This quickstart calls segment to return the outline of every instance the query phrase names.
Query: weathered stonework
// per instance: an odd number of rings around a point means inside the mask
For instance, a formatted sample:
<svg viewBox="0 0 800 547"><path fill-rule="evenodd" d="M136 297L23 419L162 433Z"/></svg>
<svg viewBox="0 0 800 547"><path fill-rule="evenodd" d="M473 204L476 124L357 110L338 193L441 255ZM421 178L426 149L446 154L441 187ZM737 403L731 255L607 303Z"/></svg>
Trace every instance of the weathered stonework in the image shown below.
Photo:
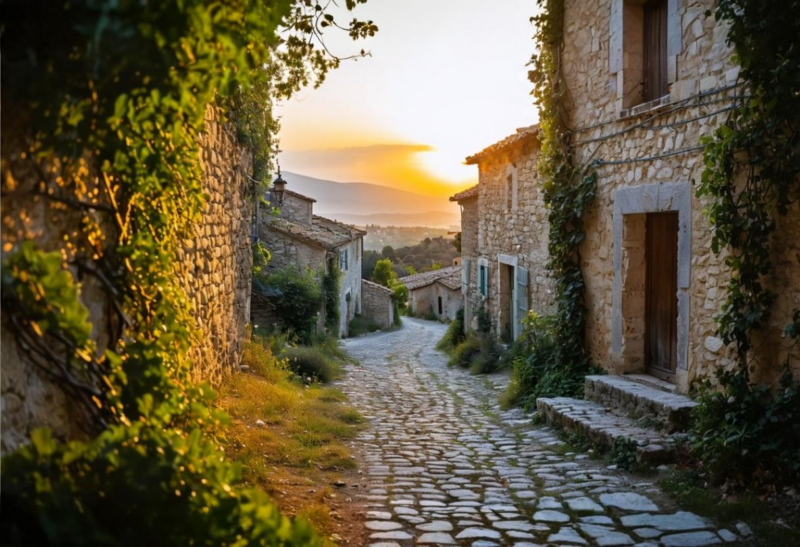
<svg viewBox="0 0 800 547"><path fill-rule="evenodd" d="M252 172L252 157L248 150L239 145L233 128L221 122L219 111L208 107L205 130L199 139L207 204L193 238L183 242L175 260L176 272L192 306L195 319L195 344L190 353L195 378L216 383L225 375L237 370L240 363L249 315L252 257L250 246L250 227L252 186L248 177ZM81 419L74 404L21 354L12 332L3 326L2 334L2 452L6 454L26 442L33 428L47 426L60 438L74 438L81 435ZM3 220L16 216L26 215L30 224L15 233L9 230L3 232L3 243L33 238L44 249L60 248L59 234L75 225L75 219L66 214L53 223L53 213L43 201L24 203L4 199ZM95 325L103 325L108 311L103 294L90 277L81 280L81 299L90 311L90 320ZM4 146L3 170L12 168L16 152ZM100 348L105 346L104 332L92 332Z"/></svg>
<svg viewBox="0 0 800 547"><path fill-rule="evenodd" d="M512 325L516 330L514 337L518 336L525 311L532 310L543 315L553 311L553 280L547 268L548 254L548 222L537 170L539 148L536 128L525 128L500 143L467 159L467 163L479 165L479 181L476 198L453 196L462 206L462 256L469 259L469 270L465 301L467 328L476 328L476 312L483 305L489 312L498 334L502 334L503 325ZM489 280L487 297L482 296L478 288L478 263L487 265ZM514 283L504 277L508 267L513 268Z"/></svg>
<svg viewBox="0 0 800 547"><path fill-rule="evenodd" d="M680 220L678 251L678 365L675 382L680 391L687 391L696 379L713 378L716 370L734 366L733 352L716 335L714 317L724 302L726 281L730 276L724 251L719 257L711 251L712 230L704 210L709 201L695 197L694 185L703 170L701 137L711 134L723 121L737 91L739 70L726 43L727 27L713 18L714 0L669 0L667 25L669 94L644 105L637 73L637 42L631 31L642 3L623 0L565 1L565 41L561 62L566 90L566 124L575 131L571 139L578 165L598 162L598 195L584 218L587 236L579 251L586 284L587 346L594 362L614 373L640 372L644 366L643 313L644 213L677 210ZM523 144L523 130L467 160L479 166L477 212L463 218L462 234L474 229L472 217L479 217L475 247L462 247L463 256L487 257L492 282L486 303L498 325L502 320L496 258L499 254L518 255L530 271L531 308L538 312L552 309L552 282L546 273L547 219L535 173L537 147L532 143ZM758 352L757 380L774 382L787 358L789 347L780 335L794 308L800 306L800 207L796 203L785 218L780 218L773 244L774 273L765 282L779 295L765 329L754 336ZM516 208L508 202L505 182L509 168L517 168L520 197ZM468 308L479 304L476 275L470 270L466 300ZM800 374L800 360L791 360L796 376Z"/></svg>
<svg viewBox="0 0 800 547"><path fill-rule="evenodd" d="M342 274L340 282L340 323L338 331L339 336L347 336L350 322L356 314L361 313L362 303L361 266L363 251L363 231L313 214L313 204L316 200L288 190L284 194L283 202L276 212L269 208L259 210L257 222L258 239L269 249L272 257L266 268L267 273L293 266L314 271L321 280L323 274L329 269L332 262L339 265ZM252 311L253 323L262 326L268 326L275 323L267 298L254 298ZM317 325L318 330L324 330L324 313L320 313ZM280 202L271 191L268 201L275 206Z"/></svg>
<svg viewBox="0 0 800 547"><path fill-rule="evenodd" d="M391 327L394 321L394 308L392 300L393 291L391 289L370 281L361 279L362 291L362 309L361 314L368 319L376 323L382 330Z"/></svg>
<svg viewBox="0 0 800 547"><path fill-rule="evenodd" d="M453 266L437 270L410 275L399 279L406 287L409 293L408 302L410 314L423 317L431 314L437 318L449 321L453 320L464 304L463 296L461 291L463 271L461 266Z"/></svg>

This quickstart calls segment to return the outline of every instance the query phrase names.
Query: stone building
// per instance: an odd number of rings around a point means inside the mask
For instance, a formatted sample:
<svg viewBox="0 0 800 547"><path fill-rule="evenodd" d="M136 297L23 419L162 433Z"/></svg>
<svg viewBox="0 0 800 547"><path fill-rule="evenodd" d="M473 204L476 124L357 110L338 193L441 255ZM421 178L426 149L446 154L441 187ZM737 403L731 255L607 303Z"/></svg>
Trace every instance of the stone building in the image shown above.
<svg viewBox="0 0 800 547"><path fill-rule="evenodd" d="M454 320L458 311L463 307L463 300L461 292L461 282L462 268L457 265L412 275L398 279L408 290L409 295L408 303L410 311L413 315L422 316L433 314L439 319Z"/></svg>
<svg viewBox="0 0 800 547"><path fill-rule="evenodd" d="M566 0L562 63L566 102L565 123L569 127L577 165L596 163L599 191L584 220L587 236L580 249L582 266L587 285L587 347L594 362L613 374L643 373L684 393L696 379L712 377L717 368L734 366L732 351L716 336L714 317L724 301L726 280L730 275L723 258L710 251L712 233L704 209L708 202L695 196L694 185L703 170L701 138L720 126L741 84L726 41L727 27L713 18L714 0L684 1ZM517 336L521 314L526 308L545 313L552 310L553 285L546 268L548 224L536 171L538 148L536 127L526 128L466 160L479 168L479 186L451 198L462 206L463 283L468 318L482 304L490 311L499 335ZM774 381L790 349L779 335L800 301L800 207L796 203L780 224L774 242L774 274L766 281L779 295L759 346L757 372L761 381Z"/></svg>
<svg viewBox="0 0 800 547"><path fill-rule="evenodd" d="M235 129L229 124L220 122L220 113L210 106L206 111L205 129L200 136L200 160L204 172L203 189L207 197L205 209L192 238L183 241L175 263L177 276L191 304L197 336L190 354L196 379L217 383L225 376L239 369L246 339L246 326L250 319L252 256L250 237L253 187L249 177L252 173L252 156L249 149L239 144ZM0 357L2 364L2 453L11 452L30 438L30 432L37 427L50 427L58 438L70 439L82 435L81 423L85 418L78 413L77 407L52 380L26 359L12 331L3 324ZM2 214L4 223L3 238L4 254L22 240L30 239L44 250L59 248L61 235L76 225L60 208L45 200L31 199L28 186L41 180L33 173L29 179L18 178L22 172L17 136L3 129L3 181L17 176L17 187L3 186ZM105 325L111 309L102 290L90 276L81 279L81 300L89 311L89 319L93 325ZM105 333L97 328L93 335L101 351L105 343ZM13 218L26 218L27 224L16 226Z"/></svg>
<svg viewBox="0 0 800 547"><path fill-rule="evenodd" d="M362 278L362 309L361 314L366 318L372 321L382 329L386 329L393 326L395 318L394 313L393 291L391 289Z"/></svg>
<svg viewBox="0 0 800 547"><path fill-rule="evenodd" d="M340 315L339 336L347 336L349 323L357 313L361 313L362 303L361 266L363 251L363 238L366 232L313 214L314 199L285 189L282 203L277 214L268 209L259 212L257 223L258 237L271 252L272 257L267 266L267 272L278 270L291 266L311 269L321 274L337 264L342 274L340 288ZM268 310L264 309L266 302L261 297L253 300L253 316L268 317ZM269 202L275 204L279 202L273 191L269 197ZM318 328L324 328L324 314L320 314Z"/></svg>
<svg viewBox="0 0 800 547"><path fill-rule="evenodd" d="M464 295L465 323L468 328L476 328L476 313L482 306L489 312L495 331L501 339L508 341L515 339L521 332L523 319L530 308L545 314L552 310L552 285L547 268L547 215L542 198L536 171L539 147L537 126L521 128L513 135L468 158L466 162L479 168L479 184L452 197L451 201L458 202L462 210L462 291Z"/></svg>

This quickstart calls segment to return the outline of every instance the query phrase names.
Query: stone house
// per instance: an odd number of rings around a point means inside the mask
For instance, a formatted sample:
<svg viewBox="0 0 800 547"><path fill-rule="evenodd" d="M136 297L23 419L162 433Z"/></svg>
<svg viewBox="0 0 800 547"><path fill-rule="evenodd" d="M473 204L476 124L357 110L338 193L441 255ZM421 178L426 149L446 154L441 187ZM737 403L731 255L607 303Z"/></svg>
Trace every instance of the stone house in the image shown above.
<svg viewBox="0 0 800 547"><path fill-rule="evenodd" d="M361 314L368 319L374 322L382 329L386 329L392 327L394 323L395 317L394 303L392 299L393 293L391 289L365 279L361 279L362 291L362 309Z"/></svg>
<svg viewBox="0 0 800 547"><path fill-rule="evenodd" d="M267 266L267 272L294 266L311 269L319 273L327 272L337 264L341 272L340 297L340 314L339 337L347 336L349 323L357 313L361 313L362 303L361 266L363 251L363 237L366 232L344 224L313 214L314 199L289 190L285 190L282 203L276 214L269 210L261 210L258 215L257 226L258 237L271 252L272 257ZM262 298L254 298L252 306L253 317L268 317L267 302ZM324 314L320 314L318 329L324 328ZM269 197L269 203L279 203L272 192Z"/></svg>
<svg viewBox="0 0 800 547"><path fill-rule="evenodd" d="M733 366L732 353L716 335L714 316L724 302L728 271L723 258L711 252L711 229L703 208L708 204L694 194L703 168L701 139L721 124L741 83L726 40L727 28L713 18L714 0L648 0L600 0L593 2L566 0L562 60L566 100L565 123L569 127L577 165L596 163L598 178L597 196L584 219L587 236L579 251L586 283L587 347L594 362L613 374L645 373L672 389L686 393L696 379L712 377L717 368ZM466 159L479 168L479 185L451 198L462 206L463 289L468 325L474 321L475 310L484 305L492 315L498 335L513 338L520 333L519 319L528 308L545 314L553 309L553 283L547 271L548 222L537 176L538 144L536 127L528 127ZM765 281L779 294L758 352L760 381L773 381L790 351L779 335L794 308L800 306L800 266L795 258L800 250L800 208L796 203L780 224L774 243L774 275Z"/></svg>
<svg viewBox="0 0 800 547"><path fill-rule="evenodd" d="M463 307L463 298L461 292L461 282L462 268L457 265L403 277L398 280L405 285L409 292L408 303L411 313L418 316L424 316L431 313L439 319L454 320L458 311Z"/></svg>
<svg viewBox="0 0 800 547"><path fill-rule="evenodd" d="M545 313L552 309L552 285L547 269L547 215L541 195L536 172L539 147L537 126L521 128L513 135L468 158L466 164L479 166L479 184L452 197L451 201L459 202L462 212L462 292L464 296L465 322L467 328L476 328L476 313L482 307L488 311L497 335L506 342L515 339L522 331L522 321L530 308Z"/></svg>

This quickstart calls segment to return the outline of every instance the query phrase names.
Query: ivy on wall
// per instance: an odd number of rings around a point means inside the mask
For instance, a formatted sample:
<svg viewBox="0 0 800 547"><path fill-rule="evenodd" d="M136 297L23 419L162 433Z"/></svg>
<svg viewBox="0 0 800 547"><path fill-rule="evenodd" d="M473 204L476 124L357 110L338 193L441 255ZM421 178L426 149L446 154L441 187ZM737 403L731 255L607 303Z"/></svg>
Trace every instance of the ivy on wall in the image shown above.
<svg viewBox="0 0 800 547"><path fill-rule="evenodd" d="M777 3L757 0L718 0L715 18L728 25L728 43L732 45L745 83L727 120L704 140L704 168L697 195L711 198L707 211L713 232L712 249L716 254L726 252L725 262L731 273L724 304L716 317L720 337L735 348L738 366L730 371L718 370L719 388L703 385L695 429L695 451L714 480L754 484L800 481L800 392L788 369L794 348L800 341L800 310L795 309L784 328L784 336L791 341L786 364L787 369L778 387L755 385L750 378L758 365L754 335L770 323L772 307L778 297L765 281L774 272L773 245L779 218L787 215L800 198L800 53L797 38L800 32L800 1Z"/></svg>
<svg viewBox="0 0 800 547"><path fill-rule="evenodd" d="M321 273L321 283L324 301L325 325L329 335L333 336L338 338L339 334L341 317L340 302L341 283L342 273L338 262L334 257L328 260L327 270Z"/></svg>
<svg viewBox="0 0 800 547"><path fill-rule="evenodd" d="M177 253L183 239L191 239L205 204L198 144L207 105L253 91L257 95L271 88L267 66L276 67L277 25L306 21L295 33L318 33L307 24L330 17L304 0L255 0L148 2L28 0L2 3L3 73L3 116L3 235L2 304L4 328L11 329L28 362L66 392L83 418L85 439L62 443L45 430L34 431L31 444L3 459L3 485L2 544L7 545L83 544L268 545L320 544L308 525L284 518L263 492L239 487L240 470L226 459L214 439L228 419L213 407L214 393L208 386L193 383L188 355L197 330L178 275ZM324 69L309 43L281 49L283 62L292 62L292 83ZM255 147L274 127L271 115L249 101L255 117L245 115ZM107 313L95 324L79 294L88 284L100 292L95 296ZM48 229L38 240L28 221L41 209ZM360 37L378 30L372 25L354 20L346 29ZM256 169L263 167L272 148L256 158ZM366 0L347 0L348 11Z"/></svg>
<svg viewBox="0 0 800 547"><path fill-rule="evenodd" d="M561 57L563 42L564 0L539 0L540 14L532 18L536 25L536 38L540 50L531 59L529 77L534 85L533 94L539 109L539 138L541 149L538 167L540 177L543 182L544 201L548 209L549 233L549 267L556 281L557 324L555 329L557 340L556 346L558 367L565 375L582 375L590 371L591 363L585 347L586 308L584 300L585 284L580 264L580 246L585 238L583 217L593 202L596 194L597 174L589 167L576 165L570 143L570 133L564 122L566 90L561 68Z"/></svg>
<svg viewBox="0 0 800 547"><path fill-rule="evenodd" d="M782 5L754 0L720 0L716 9L716 19L729 24L728 40L735 50L735 57L741 68L740 76L747 85L730 116L705 142L704 158L705 166L697 195L711 197L708 213L713 230L712 250L717 253L727 249L726 264L732 272L723 309L718 316L719 332L724 341L735 346L743 374L747 375L750 352L753 348L752 333L764 327L777 295L764 284L764 280L773 270L771 242L777 228L776 218L787 214L790 206L800 198L800 79L800 50L796 41L800 3L794 2ZM787 334L798 327L789 325Z"/></svg>

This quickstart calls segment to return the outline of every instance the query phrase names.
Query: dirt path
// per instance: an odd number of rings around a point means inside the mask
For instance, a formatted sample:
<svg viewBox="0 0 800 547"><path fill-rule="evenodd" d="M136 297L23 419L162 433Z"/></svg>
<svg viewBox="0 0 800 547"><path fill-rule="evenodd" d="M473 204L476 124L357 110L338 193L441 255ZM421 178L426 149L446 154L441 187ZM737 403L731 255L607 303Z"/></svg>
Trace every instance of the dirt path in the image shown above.
<svg viewBox="0 0 800 547"><path fill-rule="evenodd" d="M736 539L728 530L717 530L711 523L689 512L679 512L654 483L606 468L605 462L590 460L587 454L567 453L551 428L533 425L521 410L503 411L495 404L506 377L478 377L446 366L446 357L432 348L445 332L443 324L405 318L402 330L348 340L344 346L362 365L350 367L341 387L367 419L371 425L357 438L356 449L364 455L365 490L360 501L367 504L366 523L370 536L367 544L385 547L417 544L490 546L495 545L647 545L672 547L710 545Z"/></svg>

